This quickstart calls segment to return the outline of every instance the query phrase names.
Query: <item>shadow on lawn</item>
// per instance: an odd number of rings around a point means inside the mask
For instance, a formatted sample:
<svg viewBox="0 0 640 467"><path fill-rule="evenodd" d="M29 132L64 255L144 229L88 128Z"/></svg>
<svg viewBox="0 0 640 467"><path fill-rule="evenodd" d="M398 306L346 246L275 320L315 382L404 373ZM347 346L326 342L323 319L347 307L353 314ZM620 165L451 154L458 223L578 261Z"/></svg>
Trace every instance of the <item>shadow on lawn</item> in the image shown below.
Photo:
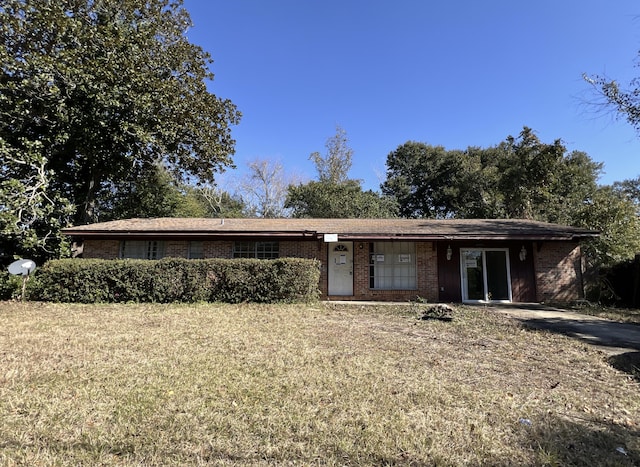
<svg viewBox="0 0 640 467"><path fill-rule="evenodd" d="M600 420L589 421L586 416L582 423L568 420L559 416L550 416L540 421L532 420L532 426L522 426L521 443L523 448L536 451L537 455L536 464L545 465L566 465L637 466L640 462L640 454L637 441L640 434L637 426L631 421L626 421L630 426L625 425L625 420L612 421Z"/></svg>
<svg viewBox="0 0 640 467"><path fill-rule="evenodd" d="M633 351L640 351L640 326L634 324L620 323L597 319L584 319L578 320L553 317L542 317L538 318L518 318L523 325L532 328L563 334L578 339L586 343L599 346L625 349Z"/></svg>
<svg viewBox="0 0 640 467"><path fill-rule="evenodd" d="M625 353L614 355L608 358L608 363L613 367L630 375L640 384L640 352L628 352Z"/></svg>
<svg viewBox="0 0 640 467"><path fill-rule="evenodd" d="M564 417L544 414L538 418L533 415L529 424L514 420L510 428L515 435L516 446L505 446L504 452L484 451L482 440L469 440L473 452L451 452L455 445L436 446L426 433L416 433L414 443L430 446L421 453L400 449L394 453L376 452L376 448L355 438L350 449L345 449L344 444L333 444L306 436L299 441L297 453L277 449L274 455L272 443L266 451L259 445L247 452L237 450L232 443L223 443L224 448L205 443L185 449L176 446L165 450L134 439L103 439L98 442L47 439L43 437L26 445L16 440L3 440L0 444L7 460L31 459L34 453L46 456L48 460L59 459L61 463L87 463L118 459L130 464L161 459L165 464L227 463L247 465L293 463L313 464L332 463L360 465L454 465L462 463L502 466L524 463L531 465L569 465L640 466L640 453L638 449L640 433L637 426L625 421L588 420L588 416L572 421ZM479 431L470 427L469 437L474 438ZM270 442L278 444L277 438Z"/></svg>

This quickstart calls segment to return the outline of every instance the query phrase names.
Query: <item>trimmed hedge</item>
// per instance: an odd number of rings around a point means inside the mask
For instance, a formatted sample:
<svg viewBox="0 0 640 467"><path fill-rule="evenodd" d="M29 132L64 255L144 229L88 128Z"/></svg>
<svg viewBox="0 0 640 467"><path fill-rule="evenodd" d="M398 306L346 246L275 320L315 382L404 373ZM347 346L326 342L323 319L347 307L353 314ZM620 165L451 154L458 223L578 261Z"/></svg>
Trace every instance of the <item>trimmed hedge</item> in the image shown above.
<svg viewBox="0 0 640 467"><path fill-rule="evenodd" d="M244 259L201 259L166 258L159 260L120 260L74 259L53 260L38 269L28 284L28 299L43 301L91 303L102 302L198 302L202 301L235 303L246 302L270 303L316 300L319 295L318 286L321 264L316 260L293 258L270 260Z"/></svg>

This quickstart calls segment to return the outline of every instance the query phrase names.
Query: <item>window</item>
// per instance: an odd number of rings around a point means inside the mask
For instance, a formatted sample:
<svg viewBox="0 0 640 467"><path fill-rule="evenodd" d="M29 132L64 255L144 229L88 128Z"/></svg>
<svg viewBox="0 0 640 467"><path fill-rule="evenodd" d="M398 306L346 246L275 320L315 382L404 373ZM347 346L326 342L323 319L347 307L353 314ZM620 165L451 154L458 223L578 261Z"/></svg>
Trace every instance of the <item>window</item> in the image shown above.
<svg viewBox="0 0 640 467"><path fill-rule="evenodd" d="M121 248L121 253L119 257L129 259L159 259L165 256L165 246L164 242L160 241L132 240L122 241Z"/></svg>
<svg viewBox="0 0 640 467"><path fill-rule="evenodd" d="M415 243L409 242L377 242L370 244L370 288L374 289L393 290L412 290L416 289L416 264Z"/></svg>
<svg viewBox="0 0 640 467"><path fill-rule="evenodd" d="M233 254L233 258L246 258L269 259L275 259L279 257L279 242L234 242Z"/></svg>
<svg viewBox="0 0 640 467"><path fill-rule="evenodd" d="M203 242L201 241L190 241L189 243L188 256L189 259L200 259L204 258L203 249Z"/></svg>

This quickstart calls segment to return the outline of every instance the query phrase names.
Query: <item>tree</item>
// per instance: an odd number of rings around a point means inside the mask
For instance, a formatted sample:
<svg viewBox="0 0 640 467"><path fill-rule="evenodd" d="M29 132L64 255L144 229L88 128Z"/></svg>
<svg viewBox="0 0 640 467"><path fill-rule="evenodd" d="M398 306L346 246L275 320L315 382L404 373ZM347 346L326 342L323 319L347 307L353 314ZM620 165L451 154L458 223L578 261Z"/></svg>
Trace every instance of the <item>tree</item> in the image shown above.
<svg viewBox="0 0 640 467"><path fill-rule="evenodd" d="M337 126L335 135L327 140L325 145L327 152L324 157L318 152L312 153L308 158L314 162L318 173L318 177L321 182L342 183L348 179L348 173L352 165L353 150L348 145L348 139L345 130Z"/></svg>
<svg viewBox="0 0 640 467"><path fill-rule="evenodd" d="M638 178L624 180L620 182L615 182L613 185L613 189L618 193L630 200L634 204L636 208L637 215L640 216L640 177L636 177Z"/></svg>
<svg viewBox="0 0 640 467"><path fill-rule="evenodd" d="M640 133L640 78L633 79L630 83L630 88L623 88L617 81L604 76L583 74L583 79L592 86L596 94L603 101L590 103L599 110L608 109L612 110L617 116L625 119L636 131Z"/></svg>
<svg viewBox="0 0 640 467"><path fill-rule="evenodd" d="M577 207L595 191L597 179L603 165L593 162L585 153L575 152L566 155L566 149L559 139L551 144L542 143L529 128L525 127L517 138L511 136L496 146L485 149L472 147L465 150L447 150L441 146L430 146L423 143L409 142L399 147L387 156L387 178L382 187L383 193L398 200L401 216L419 218L526 218L552 222L569 223Z"/></svg>
<svg viewBox="0 0 640 467"><path fill-rule="evenodd" d="M112 196L101 199L100 203L101 221L129 218L175 217L205 217L208 211L206 202L198 195L197 188L181 183L170 173L162 163L158 162L154 170L145 176L122 182L112 187Z"/></svg>
<svg viewBox="0 0 640 467"><path fill-rule="evenodd" d="M388 155L387 160L387 179L382 186L382 192L397 199L402 217L419 218L444 218L453 216L456 210L449 189L459 186L458 177L458 164L459 154L445 150L443 146L433 146L416 142L407 142Z"/></svg>
<svg viewBox="0 0 640 467"><path fill-rule="evenodd" d="M363 191L359 182L354 180L347 180L339 184L326 181L312 181L306 184L300 184L296 186L290 186L285 207L292 209L292 216L298 218L388 218L397 216L397 207L395 200L380 195L370 190Z"/></svg>
<svg viewBox="0 0 640 467"><path fill-rule="evenodd" d="M345 130L338 126L335 135L326 141L327 154L323 157L317 152L312 153L309 157L315 164L318 175L318 181L314 181L304 184L290 184L284 207L291 209L292 217L303 218L380 218L395 217L397 213L397 207L395 201L370 190L363 191L359 180L348 179L348 173L352 164L353 151L348 145L348 141Z"/></svg>
<svg viewBox="0 0 640 467"><path fill-rule="evenodd" d="M206 208L206 217L235 218L239 218L243 217L247 208L242 200L240 196L231 194L217 186L203 186L195 188L195 195Z"/></svg>
<svg viewBox="0 0 640 467"><path fill-rule="evenodd" d="M593 229L600 231L600 236L588 242L585 252L590 267L596 269L602 266L610 266L621 261L633 258L640 249L640 220L636 212L637 207L621 192L610 186L604 186L598 188L590 199L586 200L576 214L572 225Z"/></svg>
<svg viewBox="0 0 640 467"><path fill-rule="evenodd" d="M498 162L499 179L498 187L504 199L504 217L525 218L557 223L570 223L575 211L585 200L592 196L597 187L597 181L602 169L602 164L593 161L583 152L573 152L569 154L559 138L551 144L543 143L530 128L525 127L517 138L510 136L498 147L503 153Z"/></svg>
<svg viewBox="0 0 640 467"><path fill-rule="evenodd" d="M288 210L285 206L288 186L295 182L292 178L285 176L284 169L280 162L261 159L256 159L248 163L249 173L241 183L240 189L247 213L251 217L275 218L288 217Z"/></svg>
<svg viewBox="0 0 640 467"><path fill-rule="evenodd" d="M68 251L69 246L65 238L59 233L59 229L64 225L73 212L73 206L64 198L49 190L52 179L52 172L46 169L47 160L41 155L41 144L37 142L24 142L25 151L19 154L0 140L0 156L3 172L12 176L0 180L0 262L10 261L16 257L28 257L40 263L58 251Z"/></svg>
<svg viewBox="0 0 640 467"><path fill-rule="evenodd" d="M207 52L188 42L185 33L192 21L180 1L158 0L45 0L34 2L27 0L4 0L0 8L0 141L7 151L19 158L36 150L39 160L45 161L44 169L51 174L47 195L69 200L75 207L74 223L91 222L99 216L97 200L110 188L123 181L146 176L158 159L180 179L213 182L214 174L231 164L234 142L230 134L230 125L238 123L240 114L229 100L219 98L207 90L206 82L214 77L208 68L212 60ZM7 162L4 151L0 164L9 178L20 178L15 165ZM0 199L0 204L6 211L8 204Z"/></svg>

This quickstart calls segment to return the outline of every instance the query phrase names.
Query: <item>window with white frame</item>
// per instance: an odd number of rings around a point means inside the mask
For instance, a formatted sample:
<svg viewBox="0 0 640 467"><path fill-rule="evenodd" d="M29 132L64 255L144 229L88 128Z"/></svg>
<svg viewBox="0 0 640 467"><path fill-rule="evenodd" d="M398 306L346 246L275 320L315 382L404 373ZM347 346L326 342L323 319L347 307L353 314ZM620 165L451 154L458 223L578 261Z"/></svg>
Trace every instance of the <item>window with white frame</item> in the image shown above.
<svg viewBox="0 0 640 467"><path fill-rule="evenodd" d="M190 241L188 248L188 259L200 259L204 258L203 245L203 241Z"/></svg>
<svg viewBox="0 0 640 467"><path fill-rule="evenodd" d="M395 290L416 290L416 252L415 243L411 242L376 242L370 244L370 289Z"/></svg>
<svg viewBox="0 0 640 467"><path fill-rule="evenodd" d="M164 257L165 251L165 244L163 241L145 240L128 240L122 241L121 246L120 257L124 259L159 259Z"/></svg>
<svg viewBox="0 0 640 467"><path fill-rule="evenodd" d="M233 253L233 258L246 258L269 259L275 259L279 258L279 242L262 242L238 241L234 242Z"/></svg>

